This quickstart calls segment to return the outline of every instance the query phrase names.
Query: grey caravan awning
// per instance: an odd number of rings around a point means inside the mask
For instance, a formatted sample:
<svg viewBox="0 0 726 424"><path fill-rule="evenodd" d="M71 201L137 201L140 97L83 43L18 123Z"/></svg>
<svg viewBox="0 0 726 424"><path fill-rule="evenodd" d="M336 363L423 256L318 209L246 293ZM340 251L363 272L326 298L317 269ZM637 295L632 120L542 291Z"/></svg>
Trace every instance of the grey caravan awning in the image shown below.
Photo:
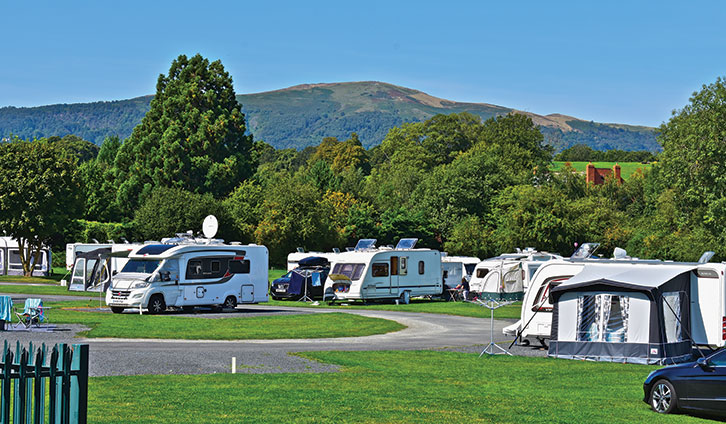
<svg viewBox="0 0 726 424"><path fill-rule="evenodd" d="M691 359L690 320L690 289L691 273L697 266L678 264L630 264L621 266L585 268L581 273L552 289L553 310L549 356L572 359L653 364L665 364L685 361Z"/></svg>

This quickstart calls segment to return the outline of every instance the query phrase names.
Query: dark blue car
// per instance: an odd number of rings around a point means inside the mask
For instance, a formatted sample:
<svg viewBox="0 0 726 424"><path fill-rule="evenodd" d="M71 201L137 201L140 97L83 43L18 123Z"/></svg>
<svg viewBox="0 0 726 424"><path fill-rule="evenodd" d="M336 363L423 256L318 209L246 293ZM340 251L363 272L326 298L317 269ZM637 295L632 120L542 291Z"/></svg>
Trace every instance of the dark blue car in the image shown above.
<svg viewBox="0 0 726 424"><path fill-rule="evenodd" d="M328 260L321 257L310 257L299 260L298 267L272 282L270 289L270 294L273 299L278 300L294 300L302 298L306 295L312 299L322 299L324 284L330 269Z"/></svg>
<svg viewBox="0 0 726 424"><path fill-rule="evenodd" d="M715 352L704 359L700 357L697 361L670 366L651 372L644 382L644 401L648 403L654 411L661 413L669 413L681 410L691 410L722 415L726 415L726 349Z"/></svg>

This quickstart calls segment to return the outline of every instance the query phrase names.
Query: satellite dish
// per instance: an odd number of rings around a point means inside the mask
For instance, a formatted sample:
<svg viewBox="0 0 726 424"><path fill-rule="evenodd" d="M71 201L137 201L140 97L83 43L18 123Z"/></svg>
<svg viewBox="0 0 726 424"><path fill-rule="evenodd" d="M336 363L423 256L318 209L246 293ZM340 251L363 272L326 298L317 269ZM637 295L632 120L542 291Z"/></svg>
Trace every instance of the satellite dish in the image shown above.
<svg viewBox="0 0 726 424"><path fill-rule="evenodd" d="M215 216L209 214L204 220L202 228L204 234L206 238L211 239L215 236L218 230L218 222Z"/></svg>

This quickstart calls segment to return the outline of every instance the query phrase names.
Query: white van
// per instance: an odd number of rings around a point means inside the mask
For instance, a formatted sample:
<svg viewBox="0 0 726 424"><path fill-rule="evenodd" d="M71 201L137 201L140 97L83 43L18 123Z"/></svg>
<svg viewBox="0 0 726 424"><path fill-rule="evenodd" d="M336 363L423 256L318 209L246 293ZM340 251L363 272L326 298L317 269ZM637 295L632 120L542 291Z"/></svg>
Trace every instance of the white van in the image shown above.
<svg viewBox="0 0 726 424"><path fill-rule="evenodd" d="M239 303L256 303L268 301L268 273L269 255L266 247L258 245L231 245L219 243L207 244L202 241L187 240L180 244L148 244L130 251L127 262L118 274L113 276L111 288L106 292L106 302L114 313L119 313L128 308L143 308L152 313L161 313L169 306L186 309L190 309L196 306L205 306L233 308Z"/></svg>
<svg viewBox="0 0 726 424"><path fill-rule="evenodd" d="M414 249L417 239L402 239L395 248L385 247L375 248L376 239L364 239L359 241L354 250L338 254L335 258L325 285L323 299L332 302L340 300L375 300L400 298L403 303L408 303L412 296L440 295L443 290L441 256L440 252L432 249Z"/></svg>
<svg viewBox="0 0 726 424"><path fill-rule="evenodd" d="M309 252L305 252L303 248L298 248L298 250L289 254L287 258L287 271L291 271L297 268L300 260L305 258L312 257L322 257L326 259L331 263L334 262L334 258L341 252L337 248L332 252L317 252L313 251Z"/></svg>

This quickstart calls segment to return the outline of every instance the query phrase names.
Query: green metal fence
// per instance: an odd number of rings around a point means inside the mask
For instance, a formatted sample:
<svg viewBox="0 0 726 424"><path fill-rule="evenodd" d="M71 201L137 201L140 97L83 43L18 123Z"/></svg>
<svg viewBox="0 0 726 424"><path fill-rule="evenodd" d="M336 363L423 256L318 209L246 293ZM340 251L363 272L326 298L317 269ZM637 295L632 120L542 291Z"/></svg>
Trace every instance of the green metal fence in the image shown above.
<svg viewBox="0 0 726 424"><path fill-rule="evenodd" d="M34 349L32 342L27 349L18 342L14 353L5 340L0 363L0 424L19 423L54 423L63 424L78 423L85 424L87 420L88 378L88 345L75 344L71 346L64 344L55 345L49 355L45 345Z"/></svg>

